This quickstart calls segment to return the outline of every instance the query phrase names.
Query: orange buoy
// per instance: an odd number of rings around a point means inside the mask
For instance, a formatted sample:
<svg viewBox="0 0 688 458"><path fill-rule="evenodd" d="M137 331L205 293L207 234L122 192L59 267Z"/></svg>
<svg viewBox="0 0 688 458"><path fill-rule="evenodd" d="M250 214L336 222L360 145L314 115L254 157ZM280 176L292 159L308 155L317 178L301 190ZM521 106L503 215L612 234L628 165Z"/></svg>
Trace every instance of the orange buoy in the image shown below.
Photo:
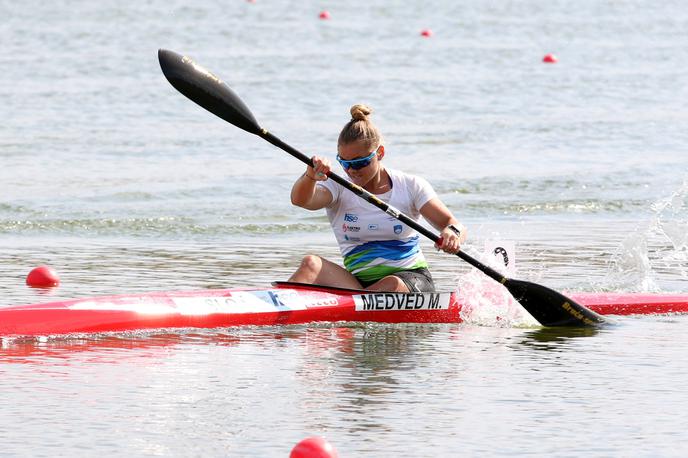
<svg viewBox="0 0 688 458"><path fill-rule="evenodd" d="M337 451L325 438L315 436L304 439L295 445L290 454L290 458L338 458Z"/></svg>
<svg viewBox="0 0 688 458"><path fill-rule="evenodd" d="M557 57L553 54L547 54L543 57L542 61L545 63L554 63L558 62L558 61Z"/></svg>
<svg viewBox="0 0 688 458"><path fill-rule="evenodd" d="M330 19L330 15L329 11L322 11L321 13L320 11L319 18L322 20L326 20Z"/></svg>
<svg viewBox="0 0 688 458"><path fill-rule="evenodd" d="M429 37L433 36L433 33L431 29L423 29L422 31L421 29L420 35L423 37L429 38Z"/></svg>
<svg viewBox="0 0 688 458"><path fill-rule="evenodd" d="M41 265L30 271L26 278L26 284L31 287L38 288L42 288L55 287L59 285L60 281L59 277L55 270L46 265Z"/></svg>

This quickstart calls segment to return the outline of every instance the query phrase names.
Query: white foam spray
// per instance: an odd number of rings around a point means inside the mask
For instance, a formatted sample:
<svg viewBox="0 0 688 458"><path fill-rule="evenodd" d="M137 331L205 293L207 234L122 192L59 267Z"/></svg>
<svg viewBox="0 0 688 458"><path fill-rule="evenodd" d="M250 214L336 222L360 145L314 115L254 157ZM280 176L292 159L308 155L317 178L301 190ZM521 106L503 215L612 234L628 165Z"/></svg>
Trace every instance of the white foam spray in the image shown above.
<svg viewBox="0 0 688 458"><path fill-rule="evenodd" d="M511 296L507 289L477 269L471 269L471 271L457 279L459 295L464 305L461 312L461 317L464 322L476 325L499 327L529 327L538 325L537 321ZM482 257L471 254L485 264L506 275L513 276L516 269L515 246L513 242L503 242L488 240L485 244L486 251ZM505 265L506 260L510 261Z"/></svg>
<svg viewBox="0 0 688 458"><path fill-rule="evenodd" d="M654 203L651 207L654 213L650 221L626 237L611 260L605 285L620 290L636 290L644 292L657 292L661 290L657 280L658 274L662 272L669 272L672 277L688 278L688 178L670 197Z"/></svg>

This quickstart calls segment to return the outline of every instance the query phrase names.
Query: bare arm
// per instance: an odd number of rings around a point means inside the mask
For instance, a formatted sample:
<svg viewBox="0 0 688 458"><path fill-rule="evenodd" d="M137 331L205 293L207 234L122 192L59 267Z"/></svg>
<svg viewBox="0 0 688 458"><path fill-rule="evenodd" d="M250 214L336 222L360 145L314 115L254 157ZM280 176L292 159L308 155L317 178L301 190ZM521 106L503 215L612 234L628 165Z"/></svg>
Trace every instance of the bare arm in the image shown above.
<svg viewBox="0 0 688 458"><path fill-rule="evenodd" d="M435 197L426 203L420 210L421 215L437 229L441 231L440 235L442 239L442 243L439 247L444 251L450 253L455 253L459 251L461 244L467 239L467 230L453 215L450 210L446 207L442 201ZM458 234L447 226L453 225L459 229L460 234Z"/></svg>

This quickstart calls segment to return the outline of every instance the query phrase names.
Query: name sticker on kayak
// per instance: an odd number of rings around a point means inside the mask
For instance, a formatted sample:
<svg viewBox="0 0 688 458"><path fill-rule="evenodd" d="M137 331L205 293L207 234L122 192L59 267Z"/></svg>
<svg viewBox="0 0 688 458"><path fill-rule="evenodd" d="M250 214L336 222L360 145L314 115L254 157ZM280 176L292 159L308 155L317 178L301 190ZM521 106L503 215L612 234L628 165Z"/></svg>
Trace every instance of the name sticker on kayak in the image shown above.
<svg viewBox="0 0 688 458"><path fill-rule="evenodd" d="M369 293L371 294L354 295L355 311L401 311L424 310L448 310L450 302L451 293Z"/></svg>
<svg viewBox="0 0 688 458"><path fill-rule="evenodd" d="M226 296L204 297L180 297L172 298L178 312L184 315L206 315L216 313L269 313L305 310L309 308L317 308L335 306L339 303L335 295L310 295L300 293L295 290L282 289L280 290L250 291L235 291Z"/></svg>

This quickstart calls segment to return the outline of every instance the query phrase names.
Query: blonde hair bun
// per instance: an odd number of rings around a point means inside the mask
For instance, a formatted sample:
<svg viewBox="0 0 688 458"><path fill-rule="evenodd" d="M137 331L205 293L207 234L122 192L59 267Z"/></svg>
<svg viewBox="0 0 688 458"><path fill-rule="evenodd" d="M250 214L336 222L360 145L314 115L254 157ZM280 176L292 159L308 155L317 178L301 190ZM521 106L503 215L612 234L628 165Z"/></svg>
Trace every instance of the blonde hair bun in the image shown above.
<svg viewBox="0 0 688 458"><path fill-rule="evenodd" d="M371 108L362 104L357 104L350 107L351 120L348 121L340 133L338 140L338 146L349 144L356 142L362 142L368 148L373 148L380 144L381 140L381 136L377 128L368 117L372 112Z"/></svg>
<svg viewBox="0 0 688 458"><path fill-rule="evenodd" d="M350 113L353 120L359 121L366 120L368 116L372 113L372 109L365 105L361 104L355 104L350 109Z"/></svg>

